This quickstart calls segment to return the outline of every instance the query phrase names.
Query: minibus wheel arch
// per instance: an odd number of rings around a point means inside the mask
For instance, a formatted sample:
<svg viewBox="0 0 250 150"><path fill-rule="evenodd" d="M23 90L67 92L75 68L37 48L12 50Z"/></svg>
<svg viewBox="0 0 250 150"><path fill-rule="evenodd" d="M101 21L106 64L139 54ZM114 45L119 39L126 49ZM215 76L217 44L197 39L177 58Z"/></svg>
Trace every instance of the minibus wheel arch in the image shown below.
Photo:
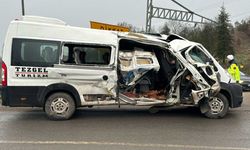
<svg viewBox="0 0 250 150"><path fill-rule="evenodd" d="M42 106L44 106L46 101L49 96L55 93L59 92L63 92L68 94L74 99L76 106L76 107L80 107L81 106L81 102L79 94L75 88L71 85L63 83L57 83L59 84L54 84L47 86L41 93L40 91L40 96L38 97L40 97L39 101Z"/></svg>

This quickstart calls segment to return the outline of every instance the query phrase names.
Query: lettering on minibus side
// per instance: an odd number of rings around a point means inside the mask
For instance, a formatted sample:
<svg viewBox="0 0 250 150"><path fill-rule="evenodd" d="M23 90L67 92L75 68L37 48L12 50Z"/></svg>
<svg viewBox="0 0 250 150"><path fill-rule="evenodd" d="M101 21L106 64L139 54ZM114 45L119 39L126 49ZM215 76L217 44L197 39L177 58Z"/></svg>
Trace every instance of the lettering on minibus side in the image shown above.
<svg viewBox="0 0 250 150"><path fill-rule="evenodd" d="M39 67L15 67L15 73L16 77L29 78L46 78L48 77L48 73L47 68Z"/></svg>

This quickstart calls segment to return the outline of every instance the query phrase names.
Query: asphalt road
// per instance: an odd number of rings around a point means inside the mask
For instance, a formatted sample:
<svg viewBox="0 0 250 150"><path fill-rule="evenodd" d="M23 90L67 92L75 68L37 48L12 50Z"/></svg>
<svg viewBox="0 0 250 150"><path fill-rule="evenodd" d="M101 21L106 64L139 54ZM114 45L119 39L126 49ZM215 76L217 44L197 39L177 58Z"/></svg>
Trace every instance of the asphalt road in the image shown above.
<svg viewBox="0 0 250 150"><path fill-rule="evenodd" d="M0 107L0 150L29 150L50 149L57 150L61 149L88 150L95 150L99 149L106 150L126 150L130 149L137 150L160 150L164 149L173 150L194 150L198 149L205 150L245 150L250 149L250 93L245 93L243 106L239 108L230 111L224 119L216 119L218 120L204 118L197 109L191 108L162 111L155 114L150 114L146 108L142 108L136 109L132 107L123 107L119 109L116 107L110 107L88 108L77 111L73 119L66 121L51 121L47 119L45 114L41 109L23 108L12 108Z"/></svg>

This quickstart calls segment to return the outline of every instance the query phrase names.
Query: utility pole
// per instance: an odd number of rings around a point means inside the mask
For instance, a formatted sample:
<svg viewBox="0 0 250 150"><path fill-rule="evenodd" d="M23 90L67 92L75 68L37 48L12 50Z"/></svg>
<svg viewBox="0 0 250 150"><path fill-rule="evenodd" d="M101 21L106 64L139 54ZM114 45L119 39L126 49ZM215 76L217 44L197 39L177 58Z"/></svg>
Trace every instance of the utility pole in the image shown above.
<svg viewBox="0 0 250 150"><path fill-rule="evenodd" d="M25 9L24 4L24 0L21 0L22 8L22 16L25 16Z"/></svg>
<svg viewBox="0 0 250 150"><path fill-rule="evenodd" d="M150 32L151 28L152 19L153 15L152 17L153 8L152 1L154 0L147 0L147 5L146 20L146 32Z"/></svg>

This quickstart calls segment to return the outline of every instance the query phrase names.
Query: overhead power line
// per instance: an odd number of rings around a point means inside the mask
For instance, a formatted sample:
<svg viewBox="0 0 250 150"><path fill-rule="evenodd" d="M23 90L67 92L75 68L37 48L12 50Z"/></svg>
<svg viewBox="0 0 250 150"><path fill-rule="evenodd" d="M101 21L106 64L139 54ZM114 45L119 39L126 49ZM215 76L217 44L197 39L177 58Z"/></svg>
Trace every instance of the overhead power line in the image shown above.
<svg viewBox="0 0 250 150"><path fill-rule="evenodd" d="M178 2L176 0L172 0L172 1L184 9L191 13L193 13L193 11L192 11Z"/></svg>
<svg viewBox="0 0 250 150"><path fill-rule="evenodd" d="M177 10L165 8L158 7L154 7L153 4L153 0L147 0L147 4L146 21L146 32L150 32L151 28L152 20L152 18L166 19L171 20L188 22L193 23L199 23L203 24L210 23L215 23L217 22L213 20L198 14L192 11L186 7L175 0L170 0L172 1L181 7L187 11L185 11Z"/></svg>

